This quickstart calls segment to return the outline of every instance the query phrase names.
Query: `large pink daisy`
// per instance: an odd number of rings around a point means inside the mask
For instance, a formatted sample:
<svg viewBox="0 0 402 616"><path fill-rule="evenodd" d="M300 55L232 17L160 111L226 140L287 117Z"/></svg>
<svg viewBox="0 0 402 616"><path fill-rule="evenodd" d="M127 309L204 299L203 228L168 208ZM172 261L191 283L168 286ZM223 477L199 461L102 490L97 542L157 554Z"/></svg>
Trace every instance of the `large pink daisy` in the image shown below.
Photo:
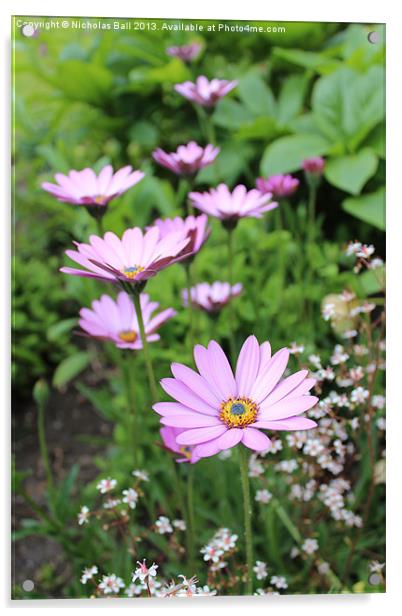
<svg viewBox="0 0 402 616"><path fill-rule="evenodd" d="M176 257L176 261L183 261L193 256L198 252L209 237L211 229L208 225L208 218L204 213L199 216L189 216L184 219L178 216L174 218L156 219L153 224L159 229L161 239L172 233L177 233L181 232L183 236L189 239L188 243L180 254Z"/></svg>
<svg viewBox="0 0 402 616"><path fill-rule="evenodd" d="M119 348L138 350L142 348L142 344L138 322L133 302L130 296L123 291L118 294L116 302L109 295L103 295L92 303L92 309L86 308L81 308L79 324L86 334L92 337L113 342ZM169 308L156 315L154 313L159 307L159 303L151 301L148 294L144 293L140 297L142 316L143 316L145 333L148 342L158 341L161 337L156 333L160 326L177 313L174 309Z"/></svg>
<svg viewBox="0 0 402 616"><path fill-rule="evenodd" d="M187 145L180 145L175 152L168 153L158 147L152 154L155 161L159 164L169 169L178 175L191 175L196 173L203 168L213 163L220 151L220 147L215 147L211 144L206 145L204 149L194 141L190 141Z"/></svg>
<svg viewBox="0 0 402 616"><path fill-rule="evenodd" d="M111 200L120 195L136 184L144 177L144 173L138 170L133 170L131 166L126 166L114 173L111 165L106 165L100 172L98 177L92 168L86 168L80 171L72 170L66 175L56 172L55 177L57 184L46 182L42 184L42 188L50 193L60 201L78 205L84 205L88 207L104 208Z"/></svg>
<svg viewBox="0 0 402 616"><path fill-rule="evenodd" d="M190 237L185 237L182 232L172 232L162 238L158 227L152 227L145 234L138 226L125 231L121 239L112 232L107 232L103 238L92 234L89 239L89 244L75 242L77 250L67 250L66 254L85 269L79 269L68 267L60 268L63 273L115 282L126 283L134 285L144 282L161 270L174 263L176 258L190 241Z"/></svg>
<svg viewBox="0 0 402 616"><path fill-rule="evenodd" d="M189 193L190 200L194 206L206 214L220 219L225 222L226 221L236 222L241 218L248 217L261 218L264 213L277 207L277 203L271 201L271 193L263 194L258 189L253 189L248 191L244 185L238 185L230 192L228 186L222 183L217 188L213 188L208 192L193 192Z"/></svg>
<svg viewBox="0 0 402 616"><path fill-rule="evenodd" d="M161 423L168 426L183 429L176 439L178 445L194 446L194 456L208 457L241 443L254 451L268 451L272 442L262 430L305 430L317 426L315 422L300 415L318 403L318 397L307 394L316 382L308 376L308 370L301 370L282 380L289 358L289 351L285 347L272 356L269 341L259 345L255 336L249 336L243 345L239 355L234 375L225 353L217 342L211 341L207 348L197 344L194 349L194 357L198 372L175 362L171 367L174 378L165 378L160 382L163 388L176 402L160 402L154 405L154 410L162 416Z"/></svg>
<svg viewBox="0 0 402 616"><path fill-rule="evenodd" d="M238 82L234 80L233 81L221 80L215 78L210 81L204 76L202 75L197 78L195 82L188 81L174 86L176 91L189 100L205 107L213 107L216 103L237 86Z"/></svg>

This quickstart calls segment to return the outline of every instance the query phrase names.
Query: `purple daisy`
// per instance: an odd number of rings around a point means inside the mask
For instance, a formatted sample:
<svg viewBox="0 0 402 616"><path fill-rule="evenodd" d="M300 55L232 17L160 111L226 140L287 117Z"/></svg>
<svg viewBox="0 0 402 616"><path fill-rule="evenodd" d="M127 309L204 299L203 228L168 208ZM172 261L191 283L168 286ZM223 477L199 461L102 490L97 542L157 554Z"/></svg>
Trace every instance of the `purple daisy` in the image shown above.
<svg viewBox="0 0 402 616"><path fill-rule="evenodd" d="M247 338L240 351L234 376L225 353L216 341L211 341L207 348L197 344L194 349L194 358L199 373L179 363L173 363L171 367L174 378L161 379L162 388L176 401L156 403L152 408L162 416L161 424L184 430L176 439L178 445L194 446L194 456L209 457L240 443L255 451L265 451L270 449L271 441L261 430L306 430L316 426L315 421L299 415L311 408L318 402L318 398L307 394L315 383L315 379L308 378L308 370L301 370L282 380L289 358L289 351L285 347L272 356L269 341L260 345L254 335Z"/></svg>
<svg viewBox="0 0 402 616"><path fill-rule="evenodd" d="M42 184L42 188L56 197L59 201L77 205L83 205L89 207L104 208L111 200L120 195L136 184L144 177L144 172L137 170L133 171L131 166L126 166L114 173L111 165L106 165L97 176L93 169L87 168L80 171L72 170L66 175L59 173L55 173L56 184L46 182Z"/></svg>
<svg viewBox="0 0 402 616"><path fill-rule="evenodd" d="M199 76L195 83L188 81L174 86L175 90L190 101L197 103L205 107L212 107L222 98L237 86L238 82L234 80L232 81L213 79L210 81L204 76Z"/></svg>
<svg viewBox="0 0 402 616"><path fill-rule="evenodd" d="M106 232L103 238L92 234L89 239L89 244L74 242L78 250L66 250L67 256L86 269L79 269L68 267L60 268L63 273L121 283L128 283L132 285L143 283L163 269L175 262L175 258L180 254L190 241L189 237L184 237L182 232L169 233L163 239L158 228L153 227L144 233L138 226L125 231L121 239L112 232Z"/></svg>
<svg viewBox="0 0 402 616"><path fill-rule="evenodd" d="M280 174L281 175L272 175L266 179L261 177L256 179L256 187L262 194L271 193L274 198L281 198L290 196L296 191L299 185L299 180L288 174L284 175Z"/></svg>
<svg viewBox="0 0 402 616"><path fill-rule="evenodd" d="M248 191L244 185L239 185L231 192L226 184L220 183L217 188L213 188L208 192L201 193L197 192L193 192L189 193L189 197L194 207L195 207L207 214L225 221L237 222L241 218L248 217L261 218L264 213L277 207L277 203L271 201L271 193L263 194L258 189L253 189Z"/></svg>
<svg viewBox="0 0 402 616"><path fill-rule="evenodd" d="M211 228L208 225L208 217L204 214L197 217L190 215L184 219L178 216L172 219L156 219L154 224L159 230L161 239L172 233L181 233L183 237L189 239L188 243L182 251L176 258L175 261L183 261L195 255L207 240L211 232Z"/></svg>
<svg viewBox="0 0 402 616"><path fill-rule="evenodd" d="M172 46L166 49L166 53L170 56L179 58L185 62L190 62L196 58L199 54L202 48L201 44L195 42L186 45L178 46Z"/></svg>
<svg viewBox="0 0 402 616"><path fill-rule="evenodd" d="M209 313L215 313L221 310L232 298L241 294L243 288L241 283L238 283L232 286L227 282L215 281L212 285L206 282L198 284L190 288L190 296L192 305ZM182 294L183 302L184 306L188 307L188 289L183 289Z"/></svg>
<svg viewBox="0 0 402 616"><path fill-rule="evenodd" d="M92 309L84 308L80 309L80 318L79 323L81 327L89 336L104 340L111 341L119 348L137 350L142 348L139 326L133 302L129 295L120 291L115 302L109 295L103 295L92 303ZM176 314L175 309L169 308L156 315L152 314L158 309L159 303L150 301L149 294L141 294L140 301L146 337L148 342L158 341L160 337L156 332L159 327Z"/></svg>
<svg viewBox="0 0 402 616"><path fill-rule="evenodd" d="M155 161L159 164L169 169L178 175L193 175L201 169L214 162L221 148L209 144L204 148L200 146L194 141L190 141L187 145L179 145L176 152L168 153L158 147L152 154Z"/></svg>
<svg viewBox="0 0 402 616"><path fill-rule="evenodd" d="M176 440L178 435L184 431L182 429L174 428L167 426L165 426L160 429L160 433L164 444L166 448L175 453L180 454L181 457L177 458L175 461L179 463L186 462L196 463L199 459L194 453L194 446L179 445Z"/></svg>

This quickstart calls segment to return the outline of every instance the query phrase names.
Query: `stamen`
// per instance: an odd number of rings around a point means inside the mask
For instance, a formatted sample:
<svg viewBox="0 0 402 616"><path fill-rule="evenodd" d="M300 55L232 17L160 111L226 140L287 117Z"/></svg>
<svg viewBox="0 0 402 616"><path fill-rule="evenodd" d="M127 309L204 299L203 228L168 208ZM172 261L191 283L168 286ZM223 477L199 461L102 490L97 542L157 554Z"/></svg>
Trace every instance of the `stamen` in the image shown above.
<svg viewBox="0 0 402 616"><path fill-rule="evenodd" d="M127 331L123 331L118 334L118 336L121 340L125 342L132 343L136 341L137 337L137 333L133 330L129 330Z"/></svg>
<svg viewBox="0 0 402 616"><path fill-rule="evenodd" d="M256 419L258 412L257 404L249 398L230 398L221 404L220 419L230 428L238 427L239 428L243 428L253 423Z"/></svg>
<svg viewBox="0 0 402 616"><path fill-rule="evenodd" d="M126 277L130 279L134 279L138 273L144 271L144 267L137 265L133 265L135 266L124 267L122 271L122 272Z"/></svg>

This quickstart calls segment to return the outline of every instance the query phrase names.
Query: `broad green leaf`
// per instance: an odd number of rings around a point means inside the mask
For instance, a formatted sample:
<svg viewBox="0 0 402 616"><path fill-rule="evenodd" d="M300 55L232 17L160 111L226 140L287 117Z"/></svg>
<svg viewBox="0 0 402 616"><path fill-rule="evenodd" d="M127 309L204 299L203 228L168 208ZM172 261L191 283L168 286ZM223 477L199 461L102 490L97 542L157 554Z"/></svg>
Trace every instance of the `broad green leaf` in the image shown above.
<svg viewBox="0 0 402 616"><path fill-rule="evenodd" d="M249 73L240 79L236 89L236 93L250 112L257 116L261 116L265 115L275 117L275 100L271 90L260 75L254 71L250 71Z"/></svg>
<svg viewBox="0 0 402 616"><path fill-rule="evenodd" d="M254 118L252 112L244 105L232 99L223 99L217 107L212 117L214 123L225 128L233 130L237 130L245 123L251 122Z"/></svg>
<svg viewBox="0 0 402 616"><path fill-rule="evenodd" d="M369 149L365 149L356 154L331 158L327 162L325 169L325 177L331 184L354 195L359 194L369 178L375 173L378 165L378 160L375 154Z"/></svg>
<svg viewBox="0 0 402 616"><path fill-rule="evenodd" d="M308 78L304 75L292 75L285 80L280 91L277 103L277 114L276 116L279 123L285 124L295 117L302 111Z"/></svg>
<svg viewBox="0 0 402 616"><path fill-rule="evenodd" d="M53 376L53 386L59 389L61 389L85 369L89 364L92 355L88 352L79 352L70 356L61 362L56 369Z"/></svg>
<svg viewBox="0 0 402 616"><path fill-rule="evenodd" d="M380 158L385 159L385 150L386 146L385 141L386 138L385 133L385 126L383 122L374 128L369 134L360 146L364 147L368 147L374 151Z"/></svg>
<svg viewBox="0 0 402 616"><path fill-rule="evenodd" d="M275 47L273 51L273 56L304 68L313 70L323 74L327 74L333 72L340 66L341 66L339 60L332 59L323 53L314 52L297 49L285 49L281 47Z"/></svg>
<svg viewBox="0 0 402 616"><path fill-rule="evenodd" d="M354 198L349 198L342 202L342 206L343 210L355 217L376 227L381 230L385 230L385 189L380 187L376 192Z"/></svg>
<svg viewBox="0 0 402 616"><path fill-rule="evenodd" d="M57 341L63 335L71 330L77 323L77 318L70 318L72 319L67 319L60 321L48 328L47 333L47 339L51 342Z"/></svg>
<svg viewBox="0 0 402 616"><path fill-rule="evenodd" d="M286 130L279 127L276 120L267 116L257 118L251 122L243 123L240 128L235 134L235 138L242 139L260 139L269 142L287 132Z"/></svg>
<svg viewBox="0 0 402 616"><path fill-rule="evenodd" d="M329 152L330 148L329 142L322 137L312 134L302 134L282 137L268 146L265 151L261 163L261 174L268 175L291 172L300 169L302 161L306 158L310 157L323 155Z"/></svg>
<svg viewBox="0 0 402 616"><path fill-rule="evenodd" d="M60 64L57 73L49 79L53 85L63 92L65 96L73 100L87 102L98 105L104 100L110 97L113 80L113 75L109 70L102 66L87 63L76 60L70 60Z"/></svg>

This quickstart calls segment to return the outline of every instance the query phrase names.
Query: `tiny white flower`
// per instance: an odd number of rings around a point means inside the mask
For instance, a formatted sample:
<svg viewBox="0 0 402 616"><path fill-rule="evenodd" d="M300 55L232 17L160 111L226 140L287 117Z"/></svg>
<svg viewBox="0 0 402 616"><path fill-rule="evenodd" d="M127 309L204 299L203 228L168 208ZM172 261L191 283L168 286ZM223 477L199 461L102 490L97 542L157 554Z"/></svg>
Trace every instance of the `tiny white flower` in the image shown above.
<svg viewBox="0 0 402 616"><path fill-rule="evenodd" d="M303 543L301 547L304 552L309 555L313 554L317 549L318 551L318 544L317 540L312 538L307 538Z"/></svg>
<svg viewBox="0 0 402 616"><path fill-rule="evenodd" d="M138 579L143 583L150 577L156 577L158 565L154 563L148 568L146 564L146 560L144 558L142 562L136 561L138 566L134 573L132 578L132 582L134 582Z"/></svg>
<svg viewBox="0 0 402 616"><path fill-rule="evenodd" d="M266 578L268 575L267 566L265 562L257 560L255 565L253 568L253 570L256 576L257 580L261 580Z"/></svg>
<svg viewBox="0 0 402 616"><path fill-rule="evenodd" d="M114 594L118 594L121 589L125 587L125 585L122 579L114 574L109 575L104 575L101 582L99 583L98 587L105 595L113 593Z"/></svg>
<svg viewBox="0 0 402 616"><path fill-rule="evenodd" d="M102 494L109 492L115 488L117 484L116 480L109 477L110 478L104 479L103 479L98 483L96 487L100 492Z"/></svg>
<svg viewBox="0 0 402 616"><path fill-rule="evenodd" d="M173 520L172 524L174 528L176 528L181 531L185 531L186 529L186 525L185 521L180 519L175 519L177 520Z"/></svg>
<svg viewBox="0 0 402 616"><path fill-rule="evenodd" d="M287 589L288 585L285 577L283 576L278 576L276 575L271 577L270 583L274 586L279 589Z"/></svg>
<svg viewBox="0 0 402 616"><path fill-rule="evenodd" d="M133 472L132 470L132 475L141 480L141 481L145 481L148 482L149 480L149 475L147 471L143 470L134 470Z"/></svg>
<svg viewBox="0 0 402 616"><path fill-rule="evenodd" d="M269 503L269 502L272 498L272 493L270 492L266 489L260 489L262 490L257 490L256 493L255 500L258 502L265 504Z"/></svg>
<svg viewBox="0 0 402 616"><path fill-rule="evenodd" d="M86 506L82 506L80 511L78 514L78 524L81 525L87 524L89 520L90 512L89 508Z"/></svg>
<svg viewBox="0 0 402 616"><path fill-rule="evenodd" d="M88 567L83 570L80 580L82 584L86 584L87 581L93 578L93 576L97 574L98 570L97 566L91 566L93 567Z"/></svg>
<svg viewBox="0 0 402 616"><path fill-rule="evenodd" d="M129 490L123 490L122 494L124 496L122 500L125 503L132 509L135 509L138 499L138 492L132 488L127 489Z"/></svg>
<svg viewBox="0 0 402 616"><path fill-rule="evenodd" d="M166 534L171 533L173 532L173 528L171 524L169 519L165 516L160 516L156 522L155 525L159 534Z"/></svg>

